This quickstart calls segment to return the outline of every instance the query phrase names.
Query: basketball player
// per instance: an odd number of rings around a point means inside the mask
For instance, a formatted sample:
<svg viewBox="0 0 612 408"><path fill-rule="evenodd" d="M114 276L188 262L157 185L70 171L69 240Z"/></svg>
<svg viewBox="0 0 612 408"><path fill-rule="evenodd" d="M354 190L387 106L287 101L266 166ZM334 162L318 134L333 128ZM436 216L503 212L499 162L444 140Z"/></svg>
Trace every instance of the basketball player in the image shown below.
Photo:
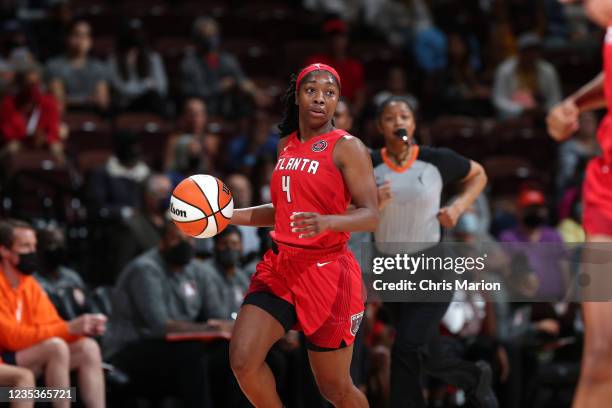
<svg viewBox="0 0 612 408"><path fill-rule="evenodd" d="M591 257L598 256L587 249L584 253L583 273L590 278L590 283L584 289L582 305L585 323L585 343L580 378L573 404L574 408L607 407L612 399L612 305L612 277L609 263L598 264L596 259ZM612 2L608 0L585 0L585 10L593 21L607 29L603 51L604 71L592 81L552 109L547 118L548 129L551 136L558 141L566 140L578 129L579 117L581 113L602 108L612 108ZM606 251L612 242L612 114L609 110L600 126L597 136L603 155L591 160L587 166L583 189L583 225L587 236L585 241L593 243L606 243ZM591 244L602 249L603 244Z"/></svg>
<svg viewBox="0 0 612 408"><path fill-rule="evenodd" d="M486 185L486 174L479 164L448 149L420 146L414 143L413 136L416 127L415 116L407 98L393 95L381 104L378 115L378 131L384 135L385 148L371 152L375 175L379 186L380 223L374 234L378 249L383 252L391 250L383 243L416 243L426 251L436 251L441 238L441 227L452 228L466 209L470 207ZM491 389L491 370L485 362L473 363L442 354L440 350L439 324L449 305L452 294L445 301L423 302L386 303L393 312L396 337L391 356L391 407L425 408L426 404L423 395L421 383L422 372L426 372L451 384L464 389L476 407L498 407L497 401ZM441 197L445 186L459 182L463 190L449 206L441 206ZM415 256L418 251L413 247L404 251Z"/></svg>
<svg viewBox="0 0 612 408"><path fill-rule="evenodd" d="M334 127L333 118L340 94L341 79L333 68L324 64L312 64L303 69L292 81L284 98L285 112L279 128L282 136L278 148L278 159L270 184L272 204L235 210L231 222L238 225L275 226L271 234L276 246L266 253L258 266L236 321L230 347L231 366L242 389L255 407L280 408L282 403L276 391L275 379L264 359L271 347L290 329L297 328L305 333L310 363L321 394L336 407L368 407L367 399L352 383L349 372L354 339L363 316L365 298L360 268L347 246L350 231L373 231L378 223L377 194L371 161L367 149L360 140ZM350 201L355 207L347 212Z"/></svg>

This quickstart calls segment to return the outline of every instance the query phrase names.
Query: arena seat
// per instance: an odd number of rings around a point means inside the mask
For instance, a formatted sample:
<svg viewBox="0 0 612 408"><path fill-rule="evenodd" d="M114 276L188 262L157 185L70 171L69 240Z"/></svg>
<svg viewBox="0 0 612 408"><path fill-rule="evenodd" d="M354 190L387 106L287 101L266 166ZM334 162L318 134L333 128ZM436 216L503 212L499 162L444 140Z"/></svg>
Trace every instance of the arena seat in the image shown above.
<svg viewBox="0 0 612 408"><path fill-rule="evenodd" d="M432 146L447 147L465 156L475 160L479 160L487 156L490 149L490 145L489 136L485 133L480 121L476 119L467 117L443 117L434 122L429 128L430 139Z"/></svg>
<svg viewBox="0 0 612 408"><path fill-rule="evenodd" d="M122 129L136 132L157 133L167 133L170 129L170 125L163 119L153 114L145 113L125 113L116 117L114 121L114 125L116 129Z"/></svg>
<svg viewBox="0 0 612 408"><path fill-rule="evenodd" d="M78 155L77 160L77 164L78 168L82 174L86 176L88 174L94 169L106 163L107 159L112 155L112 151L109 148L104 150L92 150L83 152Z"/></svg>
<svg viewBox="0 0 612 408"><path fill-rule="evenodd" d="M278 62L278 54L270 50L266 44L258 40L247 38L238 38L234 39L226 39L222 45L223 50L235 55L239 60L242 68L250 77L262 75L277 75L281 73L282 68Z"/></svg>
<svg viewBox="0 0 612 408"><path fill-rule="evenodd" d="M73 156L89 150L109 149L112 147L111 136L111 126L107 121L92 113L67 113L63 121L68 125L70 132L66 145L68 154Z"/></svg>
<svg viewBox="0 0 612 408"><path fill-rule="evenodd" d="M69 205L70 198L74 196L81 184L80 174L73 169L57 162L54 156L45 151L23 151L6 161L8 178L5 188L5 207L16 214L26 218L41 217L53 219L65 220Z"/></svg>
<svg viewBox="0 0 612 408"><path fill-rule="evenodd" d="M529 160L522 156L506 156L494 156L484 159L482 163L488 178L492 196L512 196L516 195L520 188L525 185L530 184L541 186L546 186L548 182L548 176L534 167Z"/></svg>

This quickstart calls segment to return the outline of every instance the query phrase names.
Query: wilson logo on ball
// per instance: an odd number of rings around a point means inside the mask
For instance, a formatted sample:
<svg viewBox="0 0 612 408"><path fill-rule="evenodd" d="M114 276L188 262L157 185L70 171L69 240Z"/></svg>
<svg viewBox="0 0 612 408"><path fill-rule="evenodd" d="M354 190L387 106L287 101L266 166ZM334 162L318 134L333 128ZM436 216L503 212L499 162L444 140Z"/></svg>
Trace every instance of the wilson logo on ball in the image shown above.
<svg viewBox="0 0 612 408"><path fill-rule="evenodd" d="M187 213L185 210L181 210L174 207L173 203L170 203L170 212L174 215L178 217L186 218L187 217Z"/></svg>
<svg viewBox="0 0 612 408"><path fill-rule="evenodd" d="M223 230L228 224L233 214L233 201L230 190L221 180L209 175L193 175L181 181L173 191L169 213L178 228L186 234L198 238L206 238L214 236Z"/></svg>
<svg viewBox="0 0 612 408"><path fill-rule="evenodd" d="M324 140L320 140L322 141L317 142L312 145L312 151L315 152L320 152L326 149L327 145L327 142Z"/></svg>

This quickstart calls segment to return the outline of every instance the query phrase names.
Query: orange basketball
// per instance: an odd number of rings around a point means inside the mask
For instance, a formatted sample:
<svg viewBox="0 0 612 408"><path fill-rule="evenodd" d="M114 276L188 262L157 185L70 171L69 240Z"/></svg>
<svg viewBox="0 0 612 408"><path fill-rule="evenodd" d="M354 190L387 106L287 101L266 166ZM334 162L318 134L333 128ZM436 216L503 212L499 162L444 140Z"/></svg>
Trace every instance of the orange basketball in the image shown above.
<svg viewBox="0 0 612 408"><path fill-rule="evenodd" d="M209 175L193 175L179 183L174 190L170 202L170 215L174 222L185 234L198 238L209 238L221 232L228 224L233 214L233 200L230 190L221 180Z"/></svg>

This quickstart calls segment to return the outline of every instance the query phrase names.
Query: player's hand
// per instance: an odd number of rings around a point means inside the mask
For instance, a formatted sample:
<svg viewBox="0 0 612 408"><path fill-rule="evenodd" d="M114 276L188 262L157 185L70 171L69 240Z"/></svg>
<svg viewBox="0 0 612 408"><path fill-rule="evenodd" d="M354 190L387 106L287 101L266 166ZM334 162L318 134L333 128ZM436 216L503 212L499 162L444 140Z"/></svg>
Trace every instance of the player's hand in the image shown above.
<svg viewBox="0 0 612 408"><path fill-rule="evenodd" d="M84 314L70 321L68 324L69 333L75 335L96 336L104 334L106 327L107 317L102 314Z"/></svg>
<svg viewBox="0 0 612 408"><path fill-rule="evenodd" d="M546 119L548 132L552 138L559 142L568 139L579 127L579 117L580 113L578 108L574 102L570 100L566 100L561 103L554 106L548 114Z"/></svg>
<svg viewBox="0 0 612 408"><path fill-rule="evenodd" d="M451 205L451 206L441 208L438 213L437 217L441 225L446 228L453 228L456 224L461 214L459 210L455 206Z"/></svg>
<svg viewBox="0 0 612 408"><path fill-rule="evenodd" d="M387 204L391 201L393 197L393 193L391 192L391 188L390 181L386 180L379 188L378 186L378 204L379 210L381 210L386 207Z"/></svg>
<svg viewBox="0 0 612 408"><path fill-rule="evenodd" d="M291 222L290 223L291 231L299 234L297 238L311 238L327 230L331 227L329 218L327 216L312 212L299 212L293 214L290 218Z"/></svg>

